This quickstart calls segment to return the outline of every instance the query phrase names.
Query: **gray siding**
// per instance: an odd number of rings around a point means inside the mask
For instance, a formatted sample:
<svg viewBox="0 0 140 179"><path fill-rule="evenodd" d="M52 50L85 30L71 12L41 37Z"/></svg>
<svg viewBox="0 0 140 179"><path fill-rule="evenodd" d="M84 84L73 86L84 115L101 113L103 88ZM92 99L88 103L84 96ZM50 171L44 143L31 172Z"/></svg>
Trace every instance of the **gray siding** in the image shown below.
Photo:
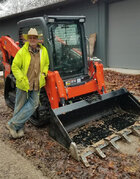
<svg viewBox="0 0 140 179"><path fill-rule="evenodd" d="M15 40L19 39L18 38L17 22L17 19L16 18L12 19L10 21L10 19L0 22L0 37L5 35L9 35Z"/></svg>
<svg viewBox="0 0 140 179"><path fill-rule="evenodd" d="M41 16L45 14L50 15L82 15L86 16L86 22L85 27L86 31L86 35L88 38L90 34L95 33L97 34L97 38L94 55L97 56L103 60L104 66L106 63L106 51L105 46L106 48L105 39L106 38L105 31L105 18L106 18L105 14L106 12L105 7L105 3L96 3L95 5L90 1L92 0L76 0L78 1L74 1L71 3L65 4L61 3L61 5L60 5L38 9L29 12L23 13L20 15L15 16L2 20L0 18L0 36L9 34L14 40L18 40L18 34L17 25L16 25L18 21L29 17Z"/></svg>
<svg viewBox="0 0 140 179"><path fill-rule="evenodd" d="M86 22L86 32L87 36L92 33L98 33L98 7L97 5L93 5L90 0L85 1L83 0L79 5L79 2L75 2L74 4L66 5L67 6L62 6L55 8L46 9L44 8L41 10L36 10L36 12L31 12L27 14L26 11L24 15L12 17L4 20L2 23L0 19L0 35L7 34L7 33L13 35L13 38L16 38L15 32L13 32L13 29L16 29L16 24L19 20L24 19L30 17L41 16L45 14L50 15L85 15L87 19ZM12 30L11 28L12 26Z"/></svg>
<svg viewBox="0 0 140 179"><path fill-rule="evenodd" d="M127 0L119 2L110 4L109 7L109 17L108 46L108 66L111 67L129 68L132 69L140 69L140 1L138 0Z"/></svg>

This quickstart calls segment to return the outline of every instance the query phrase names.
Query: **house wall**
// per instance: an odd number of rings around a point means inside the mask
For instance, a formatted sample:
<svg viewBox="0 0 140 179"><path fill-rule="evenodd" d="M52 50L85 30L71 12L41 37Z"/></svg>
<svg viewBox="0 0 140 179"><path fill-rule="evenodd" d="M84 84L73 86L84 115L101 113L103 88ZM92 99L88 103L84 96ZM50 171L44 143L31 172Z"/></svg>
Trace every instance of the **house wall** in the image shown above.
<svg viewBox="0 0 140 179"><path fill-rule="evenodd" d="M109 5L109 9L108 34L108 50L107 65L110 67L128 68L133 69L140 69L140 1L138 0L124 0L126 1L115 2L117 3L112 3Z"/></svg>
<svg viewBox="0 0 140 179"><path fill-rule="evenodd" d="M139 61L140 53L140 34L139 36L140 28L140 0L100 0L97 4L93 4L91 0L78 0L76 1L73 0L69 1L64 1L68 3L59 3L56 5L51 6L29 11L6 18L0 18L0 36L5 35L10 35L14 40L18 40L18 30L16 25L18 21L30 17L41 16L45 14L50 15L85 15L86 17L85 30L86 28L86 35L88 38L90 34L95 33L97 34L97 38L96 43L94 55L102 59L104 66L113 67L127 68L136 69L140 69L140 59Z"/></svg>
<svg viewBox="0 0 140 179"><path fill-rule="evenodd" d="M26 18L38 16L41 16L45 14L50 15L82 15L86 16L86 20L85 27L86 31L86 35L88 38L90 34L95 33L97 34L97 39L95 49L94 56L97 56L103 60L103 64L106 65L106 47L105 43L106 39L105 32L106 34L105 24L106 12L105 7L105 3L98 3L94 4L89 0L76 0L78 1L74 1L71 3L63 4L55 6L37 9L33 11L23 13L19 15L12 16L6 19L0 19L0 36L5 35L10 35L14 40L18 40L18 32L17 25L16 25L18 21Z"/></svg>

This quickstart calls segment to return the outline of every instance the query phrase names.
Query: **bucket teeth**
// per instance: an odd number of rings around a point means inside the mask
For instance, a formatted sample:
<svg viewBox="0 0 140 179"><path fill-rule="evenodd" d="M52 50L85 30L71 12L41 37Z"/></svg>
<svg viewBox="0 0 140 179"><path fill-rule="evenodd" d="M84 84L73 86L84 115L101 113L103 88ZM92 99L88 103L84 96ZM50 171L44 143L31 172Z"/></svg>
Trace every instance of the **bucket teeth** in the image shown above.
<svg viewBox="0 0 140 179"><path fill-rule="evenodd" d="M105 158L106 156L102 151L100 148L101 147L97 147L96 146L95 151L100 157Z"/></svg>
<svg viewBox="0 0 140 179"><path fill-rule="evenodd" d="M109 138L107 138L103 139L109 142L109 144L110 144L118 151L119 151L119 147L115 142L119 140L121 137L117 135L115 137Z"/></svg>
<svg viewBox="0 0 140 179"><path fill-rule="evenodd" d="M94 149L96 154L100 156L101 158L105 158L106 156L102 151L102 149L106 147L108 144L108 142L104 140L102 140L98 142L97 143L92 145L92 146Z"/></svg>
<svg viewBox="0 0 140 179"><path fill-rule="evenodd" d="M118 151L119 151L119 146L114 142L118 141L116 139L112 139L111 141L110 139L110 142L114 148Z"/></svg>
<svg viewBox="0 0 140 179"><path fill-rule="evenodd" d="M117 141L121 139L125 139L128 143L131 143L132 142L129 137L130 134L133 134L140 137L140 122L138 123L137 121L137 123L123 130L113 134L92 145L84 151L81 155L81 159L86 167L88 167L91 165L88 162L87 157L90 155L95 153L102 158L105 158L106 156L104 152L103 153L102 149L111 144L118 152L120 150L119 146L116 143Z"/></svg>
<svg viewBox="0 0 140 179"><path fill-rule="evenodd" d="M129 143L131 143L131 141L129 137L127 136L132 133L132 130L124 130L126 131L115 133L120 136L124 139Z"/></svg>
<svg viewBox="0 0 140 179"><path fill-rule="evenodd" d="M135 135L140 137L140 126L136 127L138 126L135 126L131 128L132 131Z"/></svg>
<svg viewBox="0 0 140 179"><path fill-rule="evenodd" d="M128 128L132 131L133 135L134 134L139 137L140 137L140 121L138 121L133 125Z"/></svg>
<svg viewBox="0 0 140 179"><path fill-rule="evenodd" d="M85 166L88 167L90 166L88 161L87 158L87 157L93 153L93 151L89 150L89 151L82 154L81 155L81 159Z"/></svg>
<svg viewBox="0 0 140 179"><path fill-rule="evenodd" d="M125 134L122 134L122 137L129 143L131 143L131 141L129 137L128 138L127 133L123 133Z"/></svg>

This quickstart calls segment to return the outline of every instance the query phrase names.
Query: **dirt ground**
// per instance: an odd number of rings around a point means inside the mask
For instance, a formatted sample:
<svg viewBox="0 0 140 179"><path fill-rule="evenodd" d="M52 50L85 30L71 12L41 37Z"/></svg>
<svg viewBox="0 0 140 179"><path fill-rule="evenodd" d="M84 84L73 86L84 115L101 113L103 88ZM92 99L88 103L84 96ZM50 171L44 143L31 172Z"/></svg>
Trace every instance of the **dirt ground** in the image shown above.
<svg viewBox="0 0 140 179"><path fill-rule="evenodd" d="M3 94L3 80L4 79L0 78L0 140L8 147L9 147L23 157L33 165L37 171L41 171L43 176L54 179L56 178L67 179L123 179L136 179L140 178L140 139L138 138L134 139L136 146L134 149L131 144L126 144L123 153L118 152L113 148L109 147L105 149L106 158L102 159L96 155L91 156L89 159L90 166L87 168L80 162L78 162L71 157L65 150L48 136L47 127L41 128L37 128L33 126L28 122L25 127L26 132L25 136L21 139L14 140L9 138L9 134L5 127L6 122L12 117L12 110L8 108L5 104ZM105 71L105 79L107 91L111 91L119 88L123 86L125 87L136 96L140 96L140 75L127 75L121 74L114 72L109 71ZM2 178L6 175L1 174ZM8 163L10 160L10 152L9 157Z"/></svg>
<svg viewBox="0 0 140 179"><path fill-rule="evenodd" d="M1 157L0 158L0 178L3 179L13 179L18 178L23 179L47 179L47 177L44 177L41 171L37 170L30 161L26 159L19 154L13 149L10 148L10 147L0 140L0 153Z"/></svg>

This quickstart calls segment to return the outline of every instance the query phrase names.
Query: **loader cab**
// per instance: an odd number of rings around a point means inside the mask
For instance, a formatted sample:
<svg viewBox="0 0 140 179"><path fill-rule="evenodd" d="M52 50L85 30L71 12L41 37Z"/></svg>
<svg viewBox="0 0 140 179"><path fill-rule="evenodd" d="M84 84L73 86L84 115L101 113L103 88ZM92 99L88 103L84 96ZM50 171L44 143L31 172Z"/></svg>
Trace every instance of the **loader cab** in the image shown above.
<svg viewBox="0 0 140 179"><path fill-rule="evenodd" d="M49 67L51 71L58 71L62 79L67 79L75 77L82 75L88 75L87 60L86 44L84 28L85 17L83 16L45 16L43 17L39 17L26 19L21 21L18 23L19 31L19 43L21 48L25 42L25 39L23 38L23 34L27 34L29 29L32 27L37 29L38 33L42 35L39 40L47 49L49 54L50 63L50 67Z"/></svg>

